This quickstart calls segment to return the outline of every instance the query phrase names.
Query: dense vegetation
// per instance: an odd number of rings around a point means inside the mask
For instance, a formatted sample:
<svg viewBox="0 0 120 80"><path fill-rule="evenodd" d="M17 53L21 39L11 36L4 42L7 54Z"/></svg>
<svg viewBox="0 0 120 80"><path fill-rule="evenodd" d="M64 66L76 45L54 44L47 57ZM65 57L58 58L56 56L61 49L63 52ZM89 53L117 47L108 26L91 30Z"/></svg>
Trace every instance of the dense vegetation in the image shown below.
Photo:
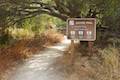
<svg viewBox="0 0 120 80"><path fill-rule="evenodd" d="M106 30L106 31L114 33L114 35L112 33L112 36L117 35L116 36L116 37L120 37L120 36L118 36L120 28L120 24L119 19L120 21L120 14L119 16L120 11L120 7L119 0L1 0L0 3L0 23L0 33L3 37L6 36L5 31L6 27L12 26L17 24L19 25L15 27L29 26L32 27L32 31L33 29L34 31L37 26L41 26L43 24L45 25L43 19L45 18L40 19L40 23L38 22L34 23L34 22L36 19L32 17L34 17L39 15L46 14L55 17L56 17L66 22L67 18L74 17L85 17L96 18L97 20L97 24L100 30L102 26L103 28L101 29L107 29ZM59 20L57 22L54 18L55 23L61 25L60 23L64 24L63 22ZM27 20L24 19L32 18L27 21ZM48 18L53 18L51 17L50 17ZM38 23L37 25L35 24ZM41 23L42 21L43 23Z"/></svg>
<svg viewBox="0 0 120 80"><path fill-rule="evenodd" d="M104 19L102 18L107 17L114 19L119 17L119 11L120 7L119 0L88 0L57 0L26 0L2 0L4 1L0 1L1 9L0 9L2 12L0 13L2 16L2 17L7 19L6 23L7 22L15 21L14 22L27 18L42 14L46 14L54 16L59 18L63 20L65 20L70 17L92 17L100 19Z"/></svg>
<svg viewBox="0 0 120 80"><path fill-rule="evenodd" d="M93 80L120 80L119 77L120 72L119 68L120 64L120 57L119 59L120 53L120 21L120 0L0 0L0 53L0 66L0 78L1 80L1 73L2 73L12 65L12 63L22 59L28 57L32 54L36 53L35 51L43 49L45 45L52 43L60 42L62 36L61 34L57 34L57 31L47 31L48 27L48 26L52 26L54 28L61 28L66 27L66 20L69 18L96 18L97 20L97 39L95 43L95 51L93 51L93 59L90 59L84 60L83 54L86 54L85 55L90 52L87 52L86 45L80 46L82 45L77 45L75 49L75 53L78 53L76 58L75 61L75 66L71 67L70 65L70 70L72 70L71 68L75 69L75 71L70 71L74 74L68 75L71 78L72 75L76 77L76 74L81 77L80 75L86 71L87 67L90 67L90 71L86 72L91 78ZM70 49L66 50L65 59L62 59L63 61L67 59L70 61L69 54L71 50L72 50L70 45ZM84 72L79 72L81 68L82 67L86 68ZM109 47L105 46L108 44L112 44ZM84 67L84 64L81 63L86 63ZM69 71L68 68L67 66L67 71ZM91 63L95 63L93 64L91 66ZM68 58L66 58L67 54ZM77 66L76 68L76 64L77 62Z"/></svg>

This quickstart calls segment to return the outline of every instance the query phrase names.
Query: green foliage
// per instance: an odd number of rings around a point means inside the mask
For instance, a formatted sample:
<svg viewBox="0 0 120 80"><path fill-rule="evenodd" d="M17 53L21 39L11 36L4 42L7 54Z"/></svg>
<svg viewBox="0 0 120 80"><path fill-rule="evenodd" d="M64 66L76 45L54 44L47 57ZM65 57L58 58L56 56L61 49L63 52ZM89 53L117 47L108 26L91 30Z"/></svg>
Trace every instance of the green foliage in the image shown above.
<svg viewBox="0 0 120 80"><path fill-rule="evenodd" d="M0 1L0 19L1 19L0 23L0 27L2 27L2 32L10 24L17 24L16 26L19 28L23 27L22 28L38 33L44 31L47 24L51 24L58 27L64 27L66 23L64 21L68 20L66 19L68 18L75 17L92 18L96 18L97 20L98 27L101 26L109 26L107 27L115 32L119 32L120 28L120 7L119 0L9 0L3 1L4 0ZM1 31L0 33L1 35ZM41 16L38 16L39 15ZM30 19L27 19L28 18Z"/></svg>
<svg viewBox="0 0 120 80"><path fill-rule="evenodd" d="M106 3L105 10L103 16L103 24L107 26L110 26L108 27L114 29L112 30L116 30L120 29L119 25L120 27L120 21L119 23L120 17L119 13L120 15L120 7L119 0L107 0Z"/></svg>
<svg viewBox="0 0 120 80"><path fill-rule="evenodd" d="M99 66L100 71L97 72L97 75L99 73L99 75L96 76L99 78L96 80L102 80L100 79L107 80L119 80L119 74L115 74L118 73L119 73L119 65L120 67L119 58L119 50L117 48L111 47L109 47L102 50L99 50L99 51L101 54L102 61L102 65Z"/></svg>
<svg viewBox="0 0 120 80"><path fill-rule="evenodd" d="M9 35L7 34L3 34L5 35L0 36L0 45L8 44L9 40Z"/></svg>
<svg viewBox="0 0 120 80"><path fill-rule="evenodd" d="M35 0L37 1L31 0L18 0L12 1L9 0L5 3L4 7L1 3L2 7L0 10L2 10L3 13L6 13L5 16L8 20L14 21L18 21L22 19L27 18L41 14L46 14L54 16L59 18L63 20L65 20L70 17L90 17L97 18L99 22L99 24L103 25L103 24L107 25L109 17L116 22L116 16L118 16L120 12L119 8L120 8L119 0ZM118 26L118 25L119 24L115 25Z"/></svg>
<svg viewBox="0 0 120 80"><path fill-rule="evenodd" d="M33 18L22 20L24 21L20 22L13 27L10 27L8 28L9 34L10 35L15 39L28 39L32 38L37 34L38 35L46 30L45 26L49 24L51 24L53 26L58 27L63 25L64 23L64 22L57 18L47 15L39 15L41 16L37 16Z"/></svg>

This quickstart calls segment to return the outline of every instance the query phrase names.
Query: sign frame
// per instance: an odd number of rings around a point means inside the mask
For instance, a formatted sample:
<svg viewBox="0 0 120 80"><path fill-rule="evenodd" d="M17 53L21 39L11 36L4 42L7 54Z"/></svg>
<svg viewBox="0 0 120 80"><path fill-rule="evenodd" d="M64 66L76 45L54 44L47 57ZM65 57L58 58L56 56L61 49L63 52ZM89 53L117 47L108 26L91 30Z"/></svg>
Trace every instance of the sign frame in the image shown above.
<svg viewBox="0 0 120 80"><path fill-rule="evenodd" d="M73 40L88 41L95 41L96 39L96 19L94 18L68 18L67 21L67 25L66 34L68 39ZM89 39L74 39L68 38L69 36L69 22L70 20L75 21L75 20L88 21L94 21L94 25L93 23L94 28L94 32L93 37L95 38Z"/></svg>

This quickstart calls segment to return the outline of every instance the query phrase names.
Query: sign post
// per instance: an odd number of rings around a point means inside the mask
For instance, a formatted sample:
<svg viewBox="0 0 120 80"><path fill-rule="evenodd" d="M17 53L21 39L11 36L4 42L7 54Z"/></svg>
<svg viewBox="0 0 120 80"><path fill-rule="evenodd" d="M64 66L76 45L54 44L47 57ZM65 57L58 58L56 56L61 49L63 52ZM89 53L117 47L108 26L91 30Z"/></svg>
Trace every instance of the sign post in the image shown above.
<svg viewBox="0 0 120 80"><path fill-rule="evenodd" d="M91 53L93 45L93 41L97 40L96 39L96 19L94 18L69 18L67 21L67 31L66 35L67 33L67 38L71 40L72 43L73 41L74 40L87 41L88 43L89 50Z"/></svg>

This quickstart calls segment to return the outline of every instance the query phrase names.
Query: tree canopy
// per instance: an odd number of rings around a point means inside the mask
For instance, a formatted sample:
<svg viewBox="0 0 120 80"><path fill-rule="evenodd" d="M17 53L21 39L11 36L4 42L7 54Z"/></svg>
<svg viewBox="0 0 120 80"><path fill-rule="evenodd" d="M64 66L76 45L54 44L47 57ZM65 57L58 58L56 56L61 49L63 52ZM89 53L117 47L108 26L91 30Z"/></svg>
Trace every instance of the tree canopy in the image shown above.
<svg viewBox="0 0 120 80"><path fill-rule="evenodd" d="M84 17L97 18L99 23L102 24L108 24L110 22L109 19L110 18L112 18L112 20L116 21L116 19L118 20L120 16L119 15L120 11L120 7L119 0L1 0L0 3L0 18L4 20L0 23L4 22L3 21L10 24L13 23L13 24L20 21L24 19L33 17L37 15L43 14L47 14L52 16L57 17L65 21L67 18L76 17ZM109 22L104 22L104 20L106 20Z"/></svg>
<svg viewBox="0 0 120 80"><path fill-rule="evenodd" d="M97 29L103 28L103 27L107 27L108 30L106 30L110 32L108 33L117 33L119 36L120 24L120 3L119 5L120 0L0 0L0 33L0 37L2 37L6 36L6 32L5 31L7 27L12 26L15 24L18 24L17 27L23 27L19 24L24 24L25 26L28 24L35 25L31 27L34 30L37 30L36 27L37 26L41 27L42 23L37 23L40 25L36 25L38 24L34 22L34 24L30 21L35 20L31 17L34 17L38 15L44 15L51 16L56 17L62 20L62 21L66 21L69 18L96 18L97 20ZM47 20L47 18L39 16L40 17L41 17L40 21L46 22L43 20ZM59 25L63 24L63 25L65 24L60 21L58 21ZM33 19L31 20L24 20L29 18ZM31 26L27 26L28 27L30 27ZM36 17L35 19L37 20ZM3 41L5 40L0 40Z"/></svg>

